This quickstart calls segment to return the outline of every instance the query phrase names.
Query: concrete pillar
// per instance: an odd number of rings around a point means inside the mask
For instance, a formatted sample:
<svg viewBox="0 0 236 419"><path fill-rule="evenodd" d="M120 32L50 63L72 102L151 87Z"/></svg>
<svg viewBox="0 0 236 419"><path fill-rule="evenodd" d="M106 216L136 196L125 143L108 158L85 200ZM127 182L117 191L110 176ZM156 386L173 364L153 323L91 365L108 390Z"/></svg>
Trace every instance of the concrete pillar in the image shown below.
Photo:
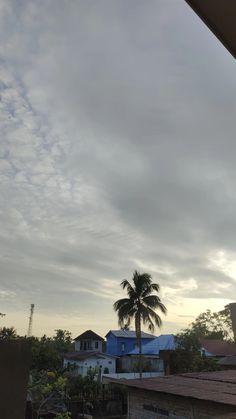
<svg viewBox="0 0 236 419"><path fill-rule="evenodd" d="M31 358L31 346L30 341L24 339L14 340L0 340L0 419L25 419L25 414L27 393L27 389L29 374L29 370Z"/></svg>

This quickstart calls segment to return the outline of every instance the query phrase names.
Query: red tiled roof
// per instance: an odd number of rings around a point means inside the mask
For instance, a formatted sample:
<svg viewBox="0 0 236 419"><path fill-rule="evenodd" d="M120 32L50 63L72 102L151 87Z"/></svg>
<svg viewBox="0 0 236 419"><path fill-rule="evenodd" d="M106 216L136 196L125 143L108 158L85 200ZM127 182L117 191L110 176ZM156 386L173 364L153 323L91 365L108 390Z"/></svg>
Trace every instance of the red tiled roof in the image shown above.
<svg viewBox="0 0 236 419"><path fill-rule="evenodd" d="M236 344L230 343L220 340L212 339L214 340L206 339L201 341L201 345L203 349L210 353L214 356L221 356L236 355Z"/></svg>
<svg viewBox="0 0 236 419"><path fill-rule="evenodd" d="M236 370L231 370L227 371L223 371L199 373L193 373L165 376L165 377L129 380L116 380L117 383L125 385L129 387L146 390L192 398L211 401L236 406Z"/></svg>

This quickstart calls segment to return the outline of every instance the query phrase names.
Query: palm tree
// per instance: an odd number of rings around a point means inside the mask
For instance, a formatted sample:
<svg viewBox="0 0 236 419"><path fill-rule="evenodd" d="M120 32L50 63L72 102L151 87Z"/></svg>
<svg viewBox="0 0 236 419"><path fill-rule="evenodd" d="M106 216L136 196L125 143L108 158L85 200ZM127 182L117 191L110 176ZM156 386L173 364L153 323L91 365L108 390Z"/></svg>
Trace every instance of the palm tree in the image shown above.
<svg viewBox="0 0 236 419"><path fill-rule="evenodd" d="M141 274L135 269L132 280L132 284L126 279L121 282L122 288L127 290L128 298L124 298L116 301L113 306L118 315L118 323L121 328L128 327L134 318L135 324L135 328L139 352L139 374L142 379L142 364L141 366L142 354L141 329L141 323L148 326L149 331L153 333L156 327L154 326L161 327L162 321L160 317L155 310L159 309L163 314L167 314L167 310L165 306L161 301L159 296L151 293L158 293L160 289L160 285L152 282L152 278L150 274L146 273Z"/></svg>

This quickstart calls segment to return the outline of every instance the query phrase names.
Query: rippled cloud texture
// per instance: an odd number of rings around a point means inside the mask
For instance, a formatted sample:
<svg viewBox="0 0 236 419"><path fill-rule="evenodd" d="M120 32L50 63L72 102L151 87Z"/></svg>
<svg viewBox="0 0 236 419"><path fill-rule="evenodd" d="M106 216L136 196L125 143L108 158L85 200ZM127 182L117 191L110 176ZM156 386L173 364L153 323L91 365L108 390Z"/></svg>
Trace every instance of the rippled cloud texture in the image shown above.
<svg viewBox="0 0 236 419"><path fill-rule="evenodd" d="M150 272L162 288L162 298L169 312L164 324L163 332L174 332L190 322L192 318L207 308L220 309L236 296L236 193L235 142L236 81L234 60L183 0L151 0L147 2L132 0L67 1L57 0L25 1L2 0L0 7L0 230L0 310L8 315L0 322L17 327L20 333L26 333L30 302L35 304L34 330L35 334L52 333L55 328L68 328L75 335L88 327L102 334L118 325L112 309L113 302L123 295L118 284L124 278L130 278L134 269Z"/></svg>

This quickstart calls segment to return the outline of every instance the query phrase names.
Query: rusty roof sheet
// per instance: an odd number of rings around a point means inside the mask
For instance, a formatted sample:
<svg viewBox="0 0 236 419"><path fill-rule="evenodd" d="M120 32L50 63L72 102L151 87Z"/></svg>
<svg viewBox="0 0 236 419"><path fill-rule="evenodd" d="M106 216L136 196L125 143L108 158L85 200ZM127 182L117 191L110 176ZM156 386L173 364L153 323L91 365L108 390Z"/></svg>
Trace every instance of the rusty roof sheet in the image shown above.
<svg viewBox="0 0 236 419"><path fill-rule="evenodd" d="M223 371L199 373L193 373L165 376L165 377L129 380L119 380L119 383L125 384L126 386L135 388L180 396L211 401L236 406L236 370L231 370L229 371Z"/></svg>
<svg viewBox="0 0 236 419"><path fill-rule="evenodd" d="M232 343L231 343L217 339L203 339L205 340L201 340L201 345L203 349L210 353L214 356L219 356L236 355L236 344Z"/></svg>

